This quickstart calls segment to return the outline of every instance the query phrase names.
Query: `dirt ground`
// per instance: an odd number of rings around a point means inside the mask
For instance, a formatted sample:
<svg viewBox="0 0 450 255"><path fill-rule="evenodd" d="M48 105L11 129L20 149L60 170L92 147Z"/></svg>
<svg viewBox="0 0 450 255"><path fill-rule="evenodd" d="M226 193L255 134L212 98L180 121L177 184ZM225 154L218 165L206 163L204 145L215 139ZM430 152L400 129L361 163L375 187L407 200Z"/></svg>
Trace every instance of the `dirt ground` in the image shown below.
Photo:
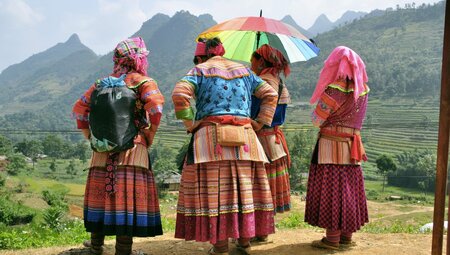
<svg viewBox="0 0 450 255"><path fill-rule="evenodd" d="M324 234L323 231L311 229L298 229L286 230L282 229L269 237L274 242L264 245L252 246L252 255L313 255L336 254L354 255L365 254L372 255L385 254L400 255L431 254L431 234L379 234L357 233L354 236L357 246L347 250L331 251L314 248L310 246L311 241L321 239ZM168 233L154 238L134 238L133 250L140 250L150 255L206 255L209 248L211 247L209 243L199 243L181 240L173 238L174 233ZM409 214L417 212L431 212L434 208L430 206L413 205L409 204L405 205L393 203L383 203L368 201L370 220L372 222L398 216L403 215L407 218ZM0 251L0 255L25 254L47 255L48 254L63 254L71 249L82 249L81 243L79 246L54 247L11 251ZM105 255L114 255L114 240L106 241L105 251ZM306 203L297 198L292 200L294 209L302 212ZM82 214L82 208L71 204L70 209L72 216L77 216ZM230 255L238 255L241 254L234 249L234 245L230 243ZM288 213L284 214L277 214L277 221L287 217ZM171 216L175 217L175 208L172 212L168 212ZM446 236L444 236L444 248L445 244Z"/></svg>
<svg viewBox="0 0 450 255"><path fill-rule="evenodd" d="M355 234L354 239L357 243L357 246L346 250L331 251L314 248L309 245L312 240L320 239L324 233L311 230L300 229L298 230L285 230L279 231L275 234L270 236L273 243L263 245L253 246L251 254L258 255L293 255L291 254L308 255L341 254L350 255L365 254L372 255L379 254L394 255L409 254L431 254L431 234L375 234L359 233ZM187 242L173 238L173 233L166 233L165 235L153 238L135 238L133 249L142 251L150 255L199 255L206 254L210 246L208 243ZM34 254L39 255L56 254L60 254L72 248L80 248L81 246L75 247L56 247L36 249L29 249L17 251L6 251L0 252L1 255L24 254ZM109 255L114 255L114 240L106 241L106 249L104 254ZM230 255L239 255L240 253L234 249L234 245L230 243Z"/></svg>

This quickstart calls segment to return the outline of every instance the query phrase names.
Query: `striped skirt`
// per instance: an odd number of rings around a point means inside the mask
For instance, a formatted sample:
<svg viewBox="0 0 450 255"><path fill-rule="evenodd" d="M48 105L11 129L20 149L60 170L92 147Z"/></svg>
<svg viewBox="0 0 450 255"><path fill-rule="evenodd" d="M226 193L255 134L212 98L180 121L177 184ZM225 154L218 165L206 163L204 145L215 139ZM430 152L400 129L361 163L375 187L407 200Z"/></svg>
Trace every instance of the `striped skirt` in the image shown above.
<svg viewBox="0 0 450 255"><path fill-rule="evenodd" d="M114 185L114 193L108 193L106 187L111 183L106 167L91 167L89 173L86 186L84 205L84 222L87 232L100 233L106 235L120 235L144 237L162 235L162 229L158 198L152 171L145 168L133 166L118 166L115 172Z"/></svg>
<svg viewBox="0 0 450 255"><path fill-rule="evenodd" d="M368 222L368 213L364 188L364 181L361 165L311 164L310 167L307 189L305 215L305 221L311 225L332 230L339 230L352 233L360 229L364 224Z"/></svg>
<svg viewBox="0 0 450 255"><path fill-rule="evenodd" d="M274 221L273 206L270 188L264 166L262 162L225 160L198 164L185 165L183 170L178 203L175 237L187 240L194 240L202 242L208 241L213 244L231 238L248 238L266 235L274 233Z"/></svg>
<svg viewBox="0 0 450 255"><path fill-rule="evenodd" d="M290 184L288 168L287 157L285 156L270 163L265 165L266 171L268 178L271 190L272 197L274 204L275 211L279 213L283 213L285 211L289 211L291 207L290 198Z"/></svg>

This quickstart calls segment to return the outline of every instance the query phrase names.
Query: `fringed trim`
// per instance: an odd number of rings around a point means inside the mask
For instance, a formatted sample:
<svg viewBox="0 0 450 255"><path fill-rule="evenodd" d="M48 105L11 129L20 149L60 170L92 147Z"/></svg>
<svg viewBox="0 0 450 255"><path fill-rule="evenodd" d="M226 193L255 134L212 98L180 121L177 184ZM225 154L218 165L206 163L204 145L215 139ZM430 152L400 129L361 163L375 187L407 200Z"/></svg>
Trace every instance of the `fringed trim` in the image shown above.
<svg viewBox="0 0 450 255"><path fill-rule="evenodd" d="M73 112L71 116L72 119L74 119L82 121L88 121L89 117L89 115L78 114L78 113Z"/></svg>

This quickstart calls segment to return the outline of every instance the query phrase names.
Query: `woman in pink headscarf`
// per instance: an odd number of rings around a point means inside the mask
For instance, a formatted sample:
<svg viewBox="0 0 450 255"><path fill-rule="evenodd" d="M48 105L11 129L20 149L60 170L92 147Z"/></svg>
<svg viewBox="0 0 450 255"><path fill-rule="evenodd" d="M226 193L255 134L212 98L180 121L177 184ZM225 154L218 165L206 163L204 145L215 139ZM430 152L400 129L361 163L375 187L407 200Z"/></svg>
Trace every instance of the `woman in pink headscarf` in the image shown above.
<svg viewBox="0 0 450 255"><path fill-rule="evenodd" d="M290 166L290 157L284 133L279 127L284 124L287 106L290 101L290 96L287 88L281 78L282 72L286 78L290 73L289 63L280 51L266 44L260 47L252 54L251 63L251 68L258 76L269 84L277 91L279 96L274 117L270 125L266 125L257 131L258 137L271 163L265 164L266 172L269 180L275 212L283 213L285 211L289 211L291 207L290 198L290 186L288 169ZM251 117L255 119L260 110L261 99L253 97L252 102ZM267 236L257 236L254 241L264 243L268 241Z"/></svg>
<svg viewBox="0 0 450 255"><path fill-rule="evenodd" d="M311 244L315 247L333 249L337 249L341 246L355 245L352 241L352 234L358 230L368 221L368 215L361 162L367 159L361 140L360 132L367 108L369 87L365 84L368 80L364 63L358 54L349 48L342 46L335 48L325 62L310 103L318 102L316 108L312 115L313 124L320 128L318 140L313 155L310 167L307 190L305 214L305 221L314 226L326 228L326 237Z"/></svg>
<svg viewBox="0 0 450 255"><path fill-rule="evenodd" d="M93 92L100 84L119 81L134 90L137 96L133 119L137 129L139 130L133 141L132 148L118 152L93 152L85 191L84 208L84 223L87 232L91 232L91 239L83 244L89 248L88 254L102 254L105 235L116 235L115 255L132 255L133 236L146 237L162 235L162 229L158 198L153 173L151 169L147 151L151 144L160 123L164 99L155 81L146 75L148 66L147 59L148 52L142 38L137 37L124 40L118 44L114 51L114 68L109 77L94 84L77 100L73 108L73 114L77 120L77 126L83 133L86 139L92 139L89 120L96 120L89 117Z"/></svg>

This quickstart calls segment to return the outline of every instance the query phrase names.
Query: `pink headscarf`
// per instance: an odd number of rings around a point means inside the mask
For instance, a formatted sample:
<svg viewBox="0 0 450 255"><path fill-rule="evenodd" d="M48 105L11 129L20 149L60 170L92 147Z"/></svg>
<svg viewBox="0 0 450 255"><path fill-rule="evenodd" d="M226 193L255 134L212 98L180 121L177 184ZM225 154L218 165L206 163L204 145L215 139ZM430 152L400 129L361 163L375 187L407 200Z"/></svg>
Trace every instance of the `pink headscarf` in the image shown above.
<svg viewBox="0 0 450 255"><path fill-rule="evenodd" d="M310 100L311 105L314 103L320 98L327 87L330 84L341 78L342 79L348 78L354 82L354 86L353 90L355 101L364 90L364 85L368 80L364 63L358 54L348 47L340 46L334 49L324 63L324 67L322 69L314 92Z"/></svg>
<svg viewBox="0 0 450 255"><path fill-rule="evenodd" d="M208 55L206 53L206 43L204 42L198 42L196 46L195 55L193 56L204 56Z"/></svg>
<svg viewBox="0 0 450 255"><path fill-rule="evenodd" d="M144 40L140 37L136 37L134 38L130 38L120 42L115 49L113 58L114 64L113 75L120 75L135 71L143 75L147 76L147 70L148 66L147 57L149 52L146 47Z"/></svg>
<svg viewBox="0 0 450 255"><path fill-rule="evenodd" d="M256 50L256 53L260 55L262 58L273 65L273 67L268 67L263 70L262 70L261 74L268 73L270 73L275 76L278 77L281 72L283 71L285 77L287 77L290 73L290 69L289 64L285 57L284 56L279 50L274 48L267 44L265 44Z"/></svg>
<svg viewBox="0 0 450 255"><path fill-rule="evenodd" d="M215 47L211 48L210 47L207 51L207 55L223 56L225 54L225 50L221 42L220 44Z"/></svg>

